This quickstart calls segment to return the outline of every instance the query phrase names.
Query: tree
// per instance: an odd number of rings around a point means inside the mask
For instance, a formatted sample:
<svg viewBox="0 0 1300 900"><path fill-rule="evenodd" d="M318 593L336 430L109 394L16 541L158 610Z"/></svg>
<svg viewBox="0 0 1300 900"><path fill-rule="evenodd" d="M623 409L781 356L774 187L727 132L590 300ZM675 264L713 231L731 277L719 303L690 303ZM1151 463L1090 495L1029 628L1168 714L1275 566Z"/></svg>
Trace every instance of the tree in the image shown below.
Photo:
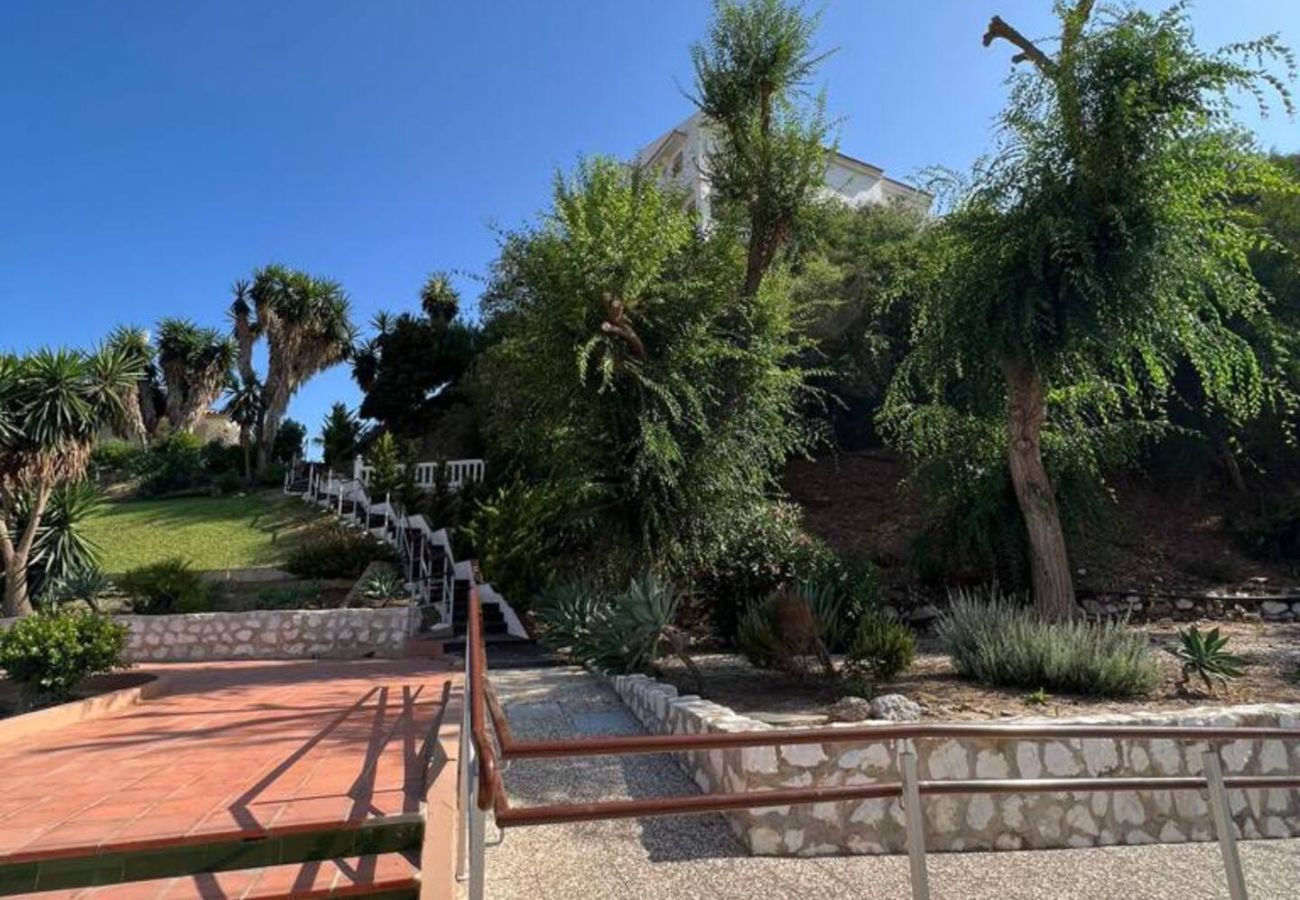
<svg viewBox="0 0 1300 900"><path fill-rule="evenodd" d="M953 431L1001 417L1006 466L1027 531L1035 604L1047 615L1066 618L1075 612L1073 584L1056 490L1044 462L1044 445L1068 442L1071 454L1106 459L1105 438L1118 423L1161 415L1178 361L1186 359L1199 375L1208 402L1239 421L1252 416L1280 387L1235 325L1266 316L1265 297L1247 262L1249 250L1266 237L1235 213L1232 199L1279 187L1282 181L1231 122L1231 94L1242 89L1262 99L1264 87L1275 86L1290 111L1285 85L1266 65L1289 56L1274 36L1208 53L1196 48L1183 5L1156 15L1127 7L1093 18L1093 0L1057 3L1062 35L1054 58L995 16L983 43L1005 40L1018 47L1013 62L1032 64L1011 77L1010 101L1001 118L1003 144L965 180L947 179L952 210L935 232L933 264L912 325L914 347L894 380L884 417L898 444L922 458L936 453Z"/></svg>
<svg viewBox="0 0 1300 900"><path fill-rule="evenodd" d="M276 462L287 465L302 457L307 433L306 426L292 419L286 419L281 425L276 434L276 441L272 454L272 459Z"/></svg>
<svg viewBox="0 0 1300 900"><path fill-rule="evenodd" d="M799 213L822 183L826 167L828 130L821 97L807 104L806 85L825 56L811 49L821 16L805 14L803 4L774 0L717 0L707 39L691 48L696 81L695 104L719 132L705 175L716 198L743 214L748 243L743 295L754 296L778 252L789 239Z"/></svg>
<svg viewBox="0 0 1300 900"><path fill-rule="evenodd" d="M80 479L85 473L93 443L101 429L125 416L125 401L143 373L135 356L107 345L91 353L43 349L25 357L0 356L0 556L3 560L5 580L4 615L25 616L32 611L28 588L28 568L51 494L61 485ZM21 514L23 524L17 528L14 521Z"/></svg>
<svg viewBox="0 0 1300 900"><path fill-rule="evenodd" d="M124 436L137 440L143 448L147 444L150 436L155 432L158 419L159 394L157 369L154 364L154 349L147 331L133 326L118 326L108 335L107 346L113 351L135 361L141 371L140 379L128 390L128 399L123 406L122 420L114 425Z"/></svg>
<svg viewBox="0 0 1300 900"><path fill-rule="evenodd" d="M402 461L400 449L391 432L383 432L371 445L369 457L370 473L368 492L373 498L380 498L399 490L402 480Z"/></svg>
<svg viewBox="0 0 1300 900"><path fill-rule="evenodd" d="M544 486L566 509L547 514L587 523L599 566L625 575L651 564L687 568L719 544L739 512L764 503L776 486L774 471L809 439L802 414L804 374L797 361L803 346L793 328L794 304L783 278L767 278L755 296L737 296L744 272L745 247L729 228L700 233L677 195L661 191L647 173L606 160L585 162L571 178L557 178L553 208L538 227L508 236L483 301L488 326L503 335L478 364L476 399L482 406L494 463Z"/></svg>
<svg viewBox="0 0 1300 900"><path fill-rule="evenodd" d="M251 483L253 479L252 455L254 435L261 419L262 409L262 387L256 379L248 380L242 374L233 376L227 388L226 401L223 411L240 429L240 444L244 458L244 475L247 482Z"/></svg>
<svg viewBox="0 0 1300 900"><path fill-rule="evenodd" d="M430 275L420 293L422 315L381 313L373 323L377 333L356 351L352 361L354 379L366 395L358 411L362 418L374 420L401 438L418 439L436 429L441 416L454 405L467 401L461 381L484 345L482 329L456 319L460 299L444 273Z"/></svg>
<svg viewBox="0 0 1300 900"><path fill-rule="evenodd" d="M264 474L272 461L275 438L293 395L309 378L349 357L355 336L348 298L339 283L275 264L254 271L251 282L237 282L230 312L239 353L239 372L245 381L258 380L253 366L253 349L258 340L266 341L268 360L262 383L261 414L256 437L258 475Z"/></svg>
<svg viewBox="0 0 1300 900"><path fill-rule="evenodd" d="M320 436L316 441L322 448L324 465L329 469L346 471L357 454L362 428L361 424L344 403L336 402L332 406L322 425Z"/></svg>
<svg viewBox="0 0 1300 900"><path fill-rule="evenodd" d="M166 413L173 430L192 433L228 383L236 352L233 342L215 329L200 327L189 319L165 318L158 323L157 358L165 389Z"/></svg>

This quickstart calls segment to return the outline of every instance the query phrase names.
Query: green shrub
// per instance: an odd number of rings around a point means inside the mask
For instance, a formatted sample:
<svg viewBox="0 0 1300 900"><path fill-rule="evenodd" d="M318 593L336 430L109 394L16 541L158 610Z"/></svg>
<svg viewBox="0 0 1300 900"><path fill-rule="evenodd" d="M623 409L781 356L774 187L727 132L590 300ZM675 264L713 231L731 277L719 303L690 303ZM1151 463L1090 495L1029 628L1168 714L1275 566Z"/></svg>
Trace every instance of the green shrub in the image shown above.
<svg viewBox="0 0 1300 900"><path fill-rule="evenodd" d="M950 606L937 622L937 632L959 674L985 684L1064 693L1114 697L1133 697L1147 694L1161 682L1161 672L1145 635L1120 622L1047 621L1030 609L998 593L957 591L950 595Z"/></svg>
<svg viewBox="0 0 1300 900"><path fill-rule="evenodd" d="M542 643L576 661L610 672L648 671L666 653L675 654L687 667L699 684L700 673L688 656L685 636L672 625L679 604L677 594L669 582L653 574L645 574L630 581L626 589L611 597L603 597L590 583L574 582L549 588L536 597L532 609Z"/></svg>
<svg viewBox="0 0 1300 900"><path fill-rule="evenodd" d="M837 560L829 547L804 529L800 508L791 504L765 502L754 505L734 523L731 540L709 553L709 561L700 566L693 579L697 593L707 598L717 632L725 638L737 637L740 621L755 602L791 585L824 578L833 568Z"/></svg>
<svg viewBox="0 0 1300 900"><path fill-rule="evenodd" d="M334 579L359 578L370 562L378 560L396 562L396 553L391 547L365 534L349 530L340 525L323 529L290 552L284 567L293 574L306 578Z"/></svg>
<svg viewBox="0 0 1300 900"><path fill-rule="evenodd" d="M88 676L124 667L122 656L128 629L105 616L82 610L66 610L52 613L42 612L18 620L0 634L0 666L19 687L24 709L67 699L77 684Z"/></svg>
<svg viewBox="0 0 1300 900"><path fill-rule="evenodd" d="M738 623L736 638L737 646L750 662L762 668L777 668L795 675L806 674L812 660L817 660L827 676L834 676L836 672L829 650L842 644L845 624L840 597L832 584L825 582L805 582L773 593L749 607Z"/></svg>
<svg viewBox="0 0 1300 900"><path fill-rule="evenodd" d="M305 596L299 589L287 587L267 587L258 591L250 608L260 610L299 609L304 608Z"/></svg>
<svg viewBox="0 0 1300 900"><path fill-rule="evenodd" d="M916 649L915 633L908 626L894 617L869 611L858 622L848 646L843 665L843 676L860 688L870 688L880 683L893 680L909 668L915 659Z"/></svg>
<svg viewBox="0 0 1300 900"><path fill-rule="evenodd" d="M1249 555L1255 558L1272 561L1293 562L1300 561L1300 500L1292 498L1268 500L1255 512L1235 516L1230 523L1230 528L1238 545Z"/></svg>
<svg viewBox="0 0 1300 900"><path fill-rule="evenodd" d="M131 570L117 579L117 586L131 598L133 612L142 615L158 615L202 612L210 607L210 594L208 586L186 560L176 557Z"/></svg>
<svg viewBox="0 0 1300 900"><path fill-rule="evenodd" d="M214 438L202 446L199 457L201 465L206 472L214 476L218 476L227 472L232 472L238 475L244 471L244 458L243 449L237 444L228 444L221 440Z"/></svg>
<svg viewBox="0 0 1300 900"><path fill-rule="evenodd" d="M44 607L54 607L79 601L84 602L90 609L98 611L98 598L109 591L112 586L107 578L97 566L73 571L59 577L47 580L42 587L41 602Z"/></svg>
<svg viewBox="0 0 1300 900"><path fill-rule="evenodd" d="M142 479L139 489L140 496L150 497L198 489L208 482L208 474L203 464L203 442L195 435L183 432L175 432L170 434L149 450L141 462L141 473Z"/></svg>
<svg viewBox="0 0 1300 900"><path fill-rule="evenodd" d="M213 479L213 488L219 495L231 495L241 492L247 488L245 480L239 472L232 470L223 470Z"/></svg>
<svg viewBox="0 0 1300 900"><path fill-rule="evenodd" d="M91 465L96 472L121 475L134 473L145 450L133 443L114 439L99 442L92 451Z"/></svg>
<svg viewBox="0 0 1300 900"><path fill-rule="evenodd" d="M1170 652L1181 662L1182 682L1184 687L1193 675L1198 676L1209 690L1213 690L1215 683L1226 685L1227 681L1243 674L1244 659L1228 651L1229 636L1222 635L1218 627L1202 633L1195 625L1179 632L1180 645Z"/></svg>

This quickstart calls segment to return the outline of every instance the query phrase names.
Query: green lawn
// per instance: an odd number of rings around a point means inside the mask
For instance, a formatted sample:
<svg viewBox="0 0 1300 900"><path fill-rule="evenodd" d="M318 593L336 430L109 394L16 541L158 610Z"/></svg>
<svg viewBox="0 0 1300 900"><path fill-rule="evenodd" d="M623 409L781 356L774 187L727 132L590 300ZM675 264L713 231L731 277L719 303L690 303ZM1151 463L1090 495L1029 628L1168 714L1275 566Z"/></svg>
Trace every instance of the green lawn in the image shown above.
<svg viewBox="0 0 1300 900"><path fill-rule="evenodd" d="M87 523L87 532L101 550L101 568L112 575L171 557L183 557L200 571L279 566L313 523L328 518L319 509L276 493L228 497L192 497L171 499L123 501L105 504Z"/></svg>

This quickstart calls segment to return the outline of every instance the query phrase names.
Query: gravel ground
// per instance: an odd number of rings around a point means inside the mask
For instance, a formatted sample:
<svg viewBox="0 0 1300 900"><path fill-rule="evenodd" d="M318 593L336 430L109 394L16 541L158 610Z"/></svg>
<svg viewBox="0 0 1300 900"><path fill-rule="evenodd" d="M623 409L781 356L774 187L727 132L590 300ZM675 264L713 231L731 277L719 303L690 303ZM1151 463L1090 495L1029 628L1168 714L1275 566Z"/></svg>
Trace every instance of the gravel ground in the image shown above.
<svg viewBox="0 0 1300 900"><path fill-rule="evenodd" d="M866 898L906 900L911 897L905 857L845 857L806 859L753 858L746 855L720 816L699 816L599 822L513 829L486 852L488 900L589 900L609 898L749 900ZM1216 843L1028 852L935 854L928 857L932 895L937 900L1006 900L1152 898L1196 900L1228 896ZM517 737L558 738L598 733L638 733L642 730L611 690L598 679L576 668L495 672L493 678ZM559 761L527 760L513 762L504 777L513 802L517 805L693 793L697 788L671 760L660 755ZM1252 900L1300 897L1300 840L1246 842L1241 845Z"/></svg>

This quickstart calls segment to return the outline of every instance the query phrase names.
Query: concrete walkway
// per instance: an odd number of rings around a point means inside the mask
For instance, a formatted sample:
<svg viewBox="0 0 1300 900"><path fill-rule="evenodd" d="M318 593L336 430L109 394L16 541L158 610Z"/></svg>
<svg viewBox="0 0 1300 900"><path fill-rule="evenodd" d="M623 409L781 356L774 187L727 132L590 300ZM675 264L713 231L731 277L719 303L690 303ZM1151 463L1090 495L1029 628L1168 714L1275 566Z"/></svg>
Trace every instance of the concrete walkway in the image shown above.
<svg viewBox="0 0 1300 900"><path fill-rule="evenodd" d="M170 693L109 717L83 722L0 745L0 863L9 864L91 853L126 852L184 842L195 843L308 831L318 827L419 813L430 733L443 704L443 687L451 676L444 664L426 660L226 663L156 667L171 681Z"/></svg>
<svg viewBox="0 0 1300 900"><path fill-rule="evenodd" d="M487 895L490 900L591 900L613 898L748 900L864 898L887 900L911 898L905 857L854 857L783 859L748 857L720 816L613 821L514 829L505 834L503 843L487 850ZM1228 896L1216 843L1029 852L938 854L928 857L932 892L936 900L1008 900L1154 898L1197 900ZM515 733L521 738L551 738L596 733L638 733L642 729L602 681L576 668L499 672L492 675ZM671 759L660 755L559 761L527 760L513 762L504 776L513 802L520 804L637 797L695 792L694 785ZM1247 842L1241 845L1252 900L1283 900L1300 896L1300 840Z"/></svg>

